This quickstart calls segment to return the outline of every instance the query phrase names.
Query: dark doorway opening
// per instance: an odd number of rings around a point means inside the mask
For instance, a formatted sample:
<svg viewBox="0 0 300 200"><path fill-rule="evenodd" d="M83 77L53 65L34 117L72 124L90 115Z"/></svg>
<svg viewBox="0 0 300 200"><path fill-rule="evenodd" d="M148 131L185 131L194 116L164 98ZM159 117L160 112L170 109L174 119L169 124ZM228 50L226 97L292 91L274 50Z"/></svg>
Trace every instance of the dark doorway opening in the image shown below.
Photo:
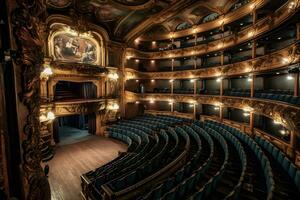
<svg viewBox="0 0 300 200"><path fill-rule="evenodd" d="M75 143L89 138L89 136L94 135L96 132L96 119L95 114L89 114L87 115L81 114L77 115L74 115L58 117L58 118L54 120L53 125L53 133L54 141L59 144L62 145Z"/></svg>

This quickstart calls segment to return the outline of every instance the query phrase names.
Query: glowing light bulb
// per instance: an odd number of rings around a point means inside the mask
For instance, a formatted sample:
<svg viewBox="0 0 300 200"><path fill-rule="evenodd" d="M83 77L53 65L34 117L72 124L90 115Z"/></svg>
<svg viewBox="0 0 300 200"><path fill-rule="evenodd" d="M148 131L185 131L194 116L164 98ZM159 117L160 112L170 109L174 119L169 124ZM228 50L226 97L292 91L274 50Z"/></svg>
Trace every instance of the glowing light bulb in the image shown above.
<svg viewBox="0 0 300 200"><path fill-rule="evenodd" d="M47 119L50 120L54 120L55 118L55 116L53 112L51 111L50 110L47 114Z"/></svg>

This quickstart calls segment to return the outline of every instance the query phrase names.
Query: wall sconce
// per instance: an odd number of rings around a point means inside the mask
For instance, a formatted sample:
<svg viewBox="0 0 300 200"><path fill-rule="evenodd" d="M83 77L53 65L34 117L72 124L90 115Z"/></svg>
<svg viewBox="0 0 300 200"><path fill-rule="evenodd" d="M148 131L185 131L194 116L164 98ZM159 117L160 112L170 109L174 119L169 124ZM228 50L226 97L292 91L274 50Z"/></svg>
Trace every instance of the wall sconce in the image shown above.
<svg viewBox="0 0 300 200"><path fill-rule="evenodd" d="M136 100L135 104L139 104L141 102L137 101Z"/></svg>
<svg viewBox="0 0 300 200"><path fill-rule="evenodd" d="M154 80L153 78L151 81L152 83L156 81Z"/></svg>
<svg viewBox="0 0 300 200"><path fill-rule="evenodd" d="M154 64L155 62L155 60L151 60L151 63Z"/></svg>
<svg viewBox="0 0 300 200"><path fill-rule="evenodd" d="M171 83L174 82L174 79L172 79L168 81Z"/></svg>
<svg viewBox="0 0 300 200"><path fill-rule="evenodd" d="M47 114L41 114L39 118L40 122L50 122L54 120L55 119L55 115L52 111L48 111L50 112L47 112Z"/></svg>
<svg viewBox="0 0 300 200"><path fill-rule="evenodd" d="M174 33L172 31L169 35L172 40L174 36Z"/></svg>
<svg viewBox="0 0 300 200"><path fill-rule="evenodd" d="M118 110L119 109L119 105L117 103L113 103L113 104L108 105L107 109L108 107L108 110Z"/></svg>
<svg viewBox="0 0 300 200"><path fill-rule="evenodd" d="M136 82L138 83L139 81L137 78Z"/></svg>
<svg viewBox="0 0 300 200"><path fill-rule="evenodd" d="M117 73L110 73L109 75L108 73L108 78L113 80L117 80L119 77Z"/></svg>
<svg viewBox="0 0 300 200"><path fill-rule="evenodd" d="M191 79L190 82L193 83L195 82L195 79Z"/></svg>
<svg viewBox="0 0 300 200"><path fill-rule="evenodd" d="M274 120L273 123L277 125L281 124L281 122L277 120Z"/></svg>
<svg viewBox="0 0 300 200"><path fill-rule="evenodd" d="M295 2L293 1L289 3L288 7L289 9L293 9L295 6Z"/></svg>
<svg viewBox="0 0 300 200"><path fill-rule="evenodd" d="M156 45L156 41L152 41L152 45Z"/></svg>
<svg viewBox="0 0 300 200"><path fill-rule="evenodd" d="M139 63L139 59L135 59L135 62L138 63Z"/></svg>
<svg viewBox="0 0 300 200"><path fill-rule="evenodd" d="M249 82L251 82L253 79L250 77L248 77L247 80Z"/></svg>
<svg viewBox="0 0 300 200"><path fill-rule="evenodd" d="M140 39L138 38L133 41L137 44L140 42Z"/></svg>
<svg viewBox="0 0 300 200"><path fill-rule="evenodd" d="M290 58L283 58L282 61L283 64L287 64L290 63Z"/></svg>
<svg viewBox="0 0 300 200"><path fill-rule="evenodd" d="M242 114L246 117L250 116L250 113L249 112L245 112Z"/></svg>
<svg viewBox="0 0 300 200"><path fill-rule="evenodd" d="M287 78L287 80L293 80L294 78L290 75L288 75Z"/></svg>
<svg viewBox="0 0 300 200"><path fill-rule="evenodd" d="M41 72L40 77L43 79L48 79L49 77L49 76L53 75L53 72L50 66L47 65L43 68L45 69Z"/></svg>
<svg viewBox="0 0 300 200"><path fill-rule="evenodd" d="M216 82L221 82L222 78L218 78L217 77Z"/></svg>
<svg viewBox="0 0 300 200"><path fill-rule="evenodd" d="M215 106L214 109L215 110L219 110L221 108L219 106Z"/></svg>
<svg viewBox="0 0 300 200"><path fill-rule="evenodd" d="M156 102L152 99L148 102L150 102L150 104L154 104Z"/></svg>

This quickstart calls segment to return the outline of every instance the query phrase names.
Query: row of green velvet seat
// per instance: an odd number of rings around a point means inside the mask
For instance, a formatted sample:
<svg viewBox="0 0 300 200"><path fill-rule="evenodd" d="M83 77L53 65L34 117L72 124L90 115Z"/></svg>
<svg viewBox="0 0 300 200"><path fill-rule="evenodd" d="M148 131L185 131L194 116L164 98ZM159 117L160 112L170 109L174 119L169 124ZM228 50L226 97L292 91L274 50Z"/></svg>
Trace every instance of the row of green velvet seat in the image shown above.
<svg viewBox="0 0 300 200"><path fill-rule="evenodd" d="M193 143L195 150L193 151L188 152L192 155L188 156L191 158L186 161L186 164L171 177L166 180L141 199L164 199L167 195L168 197L168 191L173 190L175 190L178 185L184 183L185 186L185 179L195 171L197 166L197 162L199 162L200 154L200 153L202 149L202 143L199 136L196 132L192 130L188 127L186 126L181 127L177 127L176 130L180 135L181 132L181 134L185 133L189 135L191 143L191 147ZM213 144L212 140L210 138L210 144L214 145ZM190 129L189 131L186 129ZM164 197L163 195L166 193Z"/></svg>
<svg viewBox="0 0 300 200"><path fill-rule="evenodd" d="M126 185L126 187L135 183L139 181L139 179L144 178L142 177L148 175L144 173L143 176L138 177L137 173L133 171L134 172L132 172L126 176L121 178L122 179L117 179L107 184L108 185L112 188L117 191L123 189ZM162 164L161 161L162 160L161 156L159 156L159 154L152 159L155 160L154 168L151 164L152 163L147 163L147 164L143 166L146 167L141 169L143 170L139 170L139 172L144 171L144 172L146 171L149 173L151 173L151 169L156 168L157 168ZM137 129L127 128L130 130L134 131L138 131ZM163 130L161 133L165 135L167 135L166 134ZM150 121L156 123L158 122L155 120ZM176 144L178 144L178 139L177 137ZM164 151L159 152L163 155ZM124 128L123 126L122 128Z"/></svg>
<svg viewBox="0 0 300 200"><path fill-rule="evenodd" d="M300 171L290 160L283 152L274 145L268 141L259 136L258 137L256 134L255 139L260 146L261 146L272 155L274 159L278 162L294 182L297 188L299 193L300 193Z"/></svg>
<svg viewBox="0 0 300 200"><path fill-rule="evenodd" d="M159 141L153 146L150 152L148 152L148 156L149 160L145 160L148 157L144 156L145 159L141 159L136 162L141 164L142 165L137 165L138 167L133 170L130 174L120 177L107 183L109 187L113 189L113 191L118 191L123 189L128 186L132 185L150 174L152 174L155 170L159 169L160 165L164 164L164 159L163 161L164 152L168 150L169 138L165 131L161 131L158 135L161 136ZM164 139L163 141L161 140Z"/></svg>
<svg viewBox="0 0 300 200"><path fill-rule="evenodd" d="M209 168L211 160L208 160L208 164L205 165L197 170L190 176L186 178L178 185L170 191L164 195L161 199L182 199L184 198L195 189L199 181L205 176L206 172ZM221 175L222 171L225 167L227 165L229 152L228 151L228 147L226 142L223 137L211 130L212 131L211 135L218 141L220 146L222 146L224 153L224 161L218 173L217 173L203 186L202 186L200 190L195 193L195 195L205 194L205 193L210 191L215 184L218 179L219 175Z"/></svg>
<svg viewBox="0 0 300 200"><path fill-rule="evenodd" d="M244 177L247 165L247 160L246 155L244 149L242 145L236 137L231 134L227 131L223 129L219 129L212 125L207 123L205 123L205 126L211 128L215 130L230 142L235 148L239 155L239 158L242 164L242 167L240 177L238 182L234 187L232 191L228 192L228 195L224 198L227 199L237 199L239 195Z"/></svg>
<svg viewBox="0 0 300 200"><path fill-rule="evenodd" d="M154 161L154 168L156 168L156 171L159 171L161 167L167 164L163 161L167 160L171 161L170 160L166 158L170 157L174 157L174 156L169 154L169 152L170 148L165 148L165 149L158 153L159 154L153 157L155 158L151 159ZM127 182L127 180L119 180L119 184L120 182L123 186L124 181L126 186L130 185L130 183L134 183L138 181L141 180L141 178L145 178L146 176L150 177L148 176L152 173L150 171L150 174L143 174L143 177L140 177L140 179L138 180L138 177L132 173L130 177L132 182ZM188 135L186 133L182 133L181 136L185 141L185 148L189 148L190 143L190 139ZM153 167L152 163L148 162L146 166L149 170L149 165L153 170L152 165ZM162 133L166 133L163 129L161 132ZM116 187L112 185L109 186L111 187ZM183 146L183 144L180 145ZM176 148L178 148L177 146Z"/></svg>
<svg viewBox="0 0 300 200"><path fill-rule="evenodd" d="M130 150L133 152L140 152L146 143L144 140L142 143L142 139L140 135L130 132L125 131L126 133L125 135L123 130L122 134L119 130L120 129L112 129L110 130L110 134L111 138L113 136L119 138L123 141L126 138L124 137L129 137L135 143L134 147L129 146ZM89 180L93 180L95 179L101 175L106 173L107 170L111 170L110 171L122 164L132 159L137 154L126 154L123 158L118 160L115 162L113 162L87 173L86 176L91 179Z"/></svg>
<svg viewBox="0 0 300 200"><path fill-rule="evenodd" d="M143 131L148 134L150 134L155 130L153 129L140 124L130 123L132 122L126 122L120 121L122 122L118 122L117 125L127 126L130 127L139 129Z"/></svg>
<svg viewBox="0 0 300 200"><path fill-rule="evenodd" d="M139 199L158 199L162 197L162 195L174 187L174 186L182 181L184 177L184 174L188 174L191 169L191 167L186 164L186 165L182 167L182 169L177 172L173 177L167 179L160 184L155 188L148 193L148 194L138 198ZM195 153L193 151L192 156L194 155L195 160L197 156L196 155L201 149L201 142L200 140L199 142L199 137L195 136L192 138L190 134L189 136L190 140L191 144L192 144L191 140L194 138L195 140L195 146L197 146L197 153L193 154ZM174 134L175 135L187 135L187 132L186 132L180 128L177 128L176 131L174 129L170 128L168 130L169 132ZM199 143L200 142L200 145L198 145ZM191 164L190 161L189 164Z"/></svg>
<svg viewBox="0 0 300 200"><path fill-rule="evenodd" d="M153 143L157 142L157 141L156 137L154 142L148 138L148 135L144 133L140 133L142 137L141 138L142 143L130 159L126 160L126 162L119 163L118 165L110 168L109 171L98 173L94 176L95 179L94 184L95 188L98 188L105 183L115 177L122 171L129 171L136 166L138 160L139 160L145 156L149 152L152 147ZM110 131L118 132L120 134L127 135L133 137L134 135L138 135L138 133L131 132L126 130L115 128L109 127Z"/></svg>
<svg viewBox="0 0 300 200"><path fill-rule="evenodd" d="M272 171L270 163L268 159L258 144L250 137L244 133L236 129L221 123L207 120L206 123L215 125L216 126L220 128L222 128L228 131L235 136L248 145L255 154L257 158L260 162L261 168L262 168L264 172L264 176L266 181L268 195L267 193L267 199L272 199L273 195L273 191L275 187L275 185Z"/></svg>

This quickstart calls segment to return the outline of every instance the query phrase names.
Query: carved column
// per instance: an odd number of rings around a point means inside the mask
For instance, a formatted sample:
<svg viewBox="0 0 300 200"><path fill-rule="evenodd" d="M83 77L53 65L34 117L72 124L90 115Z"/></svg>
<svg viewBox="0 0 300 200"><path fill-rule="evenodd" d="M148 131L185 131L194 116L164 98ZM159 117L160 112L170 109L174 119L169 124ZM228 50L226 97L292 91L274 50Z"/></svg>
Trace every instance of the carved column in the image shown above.
<svg viewBox="0 0 300 200"><path fill-rule="evenodd" d="M222 123L223 120L223 107L221 106L219 106L219 118Z"/></svg>
<svg viewBox="0 0 300 200"><path fill-rule="evenodd" d="M257 13L255 9L252 11L252 16L253 24L255 24L257 20Z"/></svg>
<svg viewBox="0 0 300 200"><path fill-rule="evenodd" d="M290 143L291 149L291 156L293 161L295 161L295 153L297 152L295 152L297 148L297 134L295 130L292 130L291 133Z"/></svg>
<svg viewBox="0 0 300 200"><path fill-rule="evenodd" d="M54 87L57 83L59 81L55 80L54 80L50 78L48 82L48 97L49 101L53 101L54 99Z"/></svg>
<svg viewBox="0 0 300 200"><path fill-rule="evenodd" d="M174 110L174 103L172 101L170 104L170 111L173 112Z"/></svg>
<svg viewBox="0 0 300 200"><path fill-rule="evenodd" d="M296 72L294 75L294 96L299 96L299 72Z"/></svg>
<svg viewBox="0 0 300 200"><path fill-rule="evenodd" d="M221 79L220 82L220 96L223 96L223 79Z"/></svg>
<svg viewBox="0 0 300 200"><path fill-rule="evenodd" d="M221 58L220 56L221 61L221 65L224 65L224 51L221 52Z"/></svg>
<svg viewBox="0 0 300 200"><path fill-rule="evenodd" d="M171 86L171 93L172 95L174 91L173 90L174 84L174 80L170 82Z"/></svg>
<svg viewBox="0 0 300 200"><path fill-rule="evenodd" d="M193 59L194 63L194 69L198 69L197 68L196 56L192 57L195 59Z"/></svg>
<svg viewBox="0 0 300 200"><path fill-rule="evenodd" d="M193 118L195 121L196 117L196 104L194 102L193 107Z"/></svg>
<svg viewBox="0 0 300 200"><path fill-rule="evenodd" d="M252 58L256 58L256 40L253 40L252 43Z"/></svg>
<svg viewBox="0 0 300 200"><path fill-rule="evenodd" d="M252 80L250 84L250 86L251 98L255 97L254 96L255 88L255 75L253 75L251 76Z"/></svg>
<svg viewBox="0 0 300 200"><path fill-rule="evenodd" d="M252 112L250 112L249 120L251 121L249 121L251 134L253 134L254 130L254 113Z"/></svg>
<svg viewBox="0 0 300 200"><path fill-rule="evenodd" d="M174 70L174 59L171 60L171 66L173 72Z"/></svg>
<svg viewBox="0 0 300 200"><path fill-rule="evenodd" d="M40 91L41 99L46 100L47 100L48 94L47 89L48 91L47 83L47 79L41 79L40 84Z"/></svg>
<svg viewBox="0 0 300 200"><path fill-rule="evenodd" d="M193 84L194 94L195 96L197 93L197 80L194 80Z"/></svg>
<svg viewBox="0 0 300 200"><path fill-rule="evenodd" d="M102 123L103 123L102 121L103 115L102 115L98 113L96 113L96 135L98 135L103 136L104 134L104 129Z"/></svg>

